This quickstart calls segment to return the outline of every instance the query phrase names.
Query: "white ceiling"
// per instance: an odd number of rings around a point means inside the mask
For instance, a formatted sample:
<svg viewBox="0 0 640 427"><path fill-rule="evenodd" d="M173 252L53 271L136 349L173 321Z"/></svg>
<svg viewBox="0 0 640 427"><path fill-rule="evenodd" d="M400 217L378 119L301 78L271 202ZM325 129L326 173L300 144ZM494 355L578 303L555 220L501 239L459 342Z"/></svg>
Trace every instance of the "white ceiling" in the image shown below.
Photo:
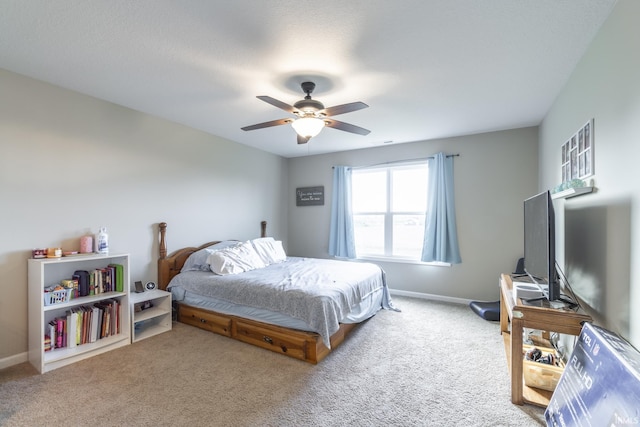
<svg viewBox="0 0 640 427"><path fill-rule="evenodd" d="M390 141L400 143L538 125L617 0L292 0L0 0L0 67L286 157L292 157L376 146ZM304 96L298 84L308 79L318 84L312 97L330 106L356 101L366 102L369 108L336 117L340 120L372 130L367 137L327 128L305 145L297 145L293 129L288 125L245 132L240 127L291 116L286 112L255 98L265 94L291 105Z"/></svg>

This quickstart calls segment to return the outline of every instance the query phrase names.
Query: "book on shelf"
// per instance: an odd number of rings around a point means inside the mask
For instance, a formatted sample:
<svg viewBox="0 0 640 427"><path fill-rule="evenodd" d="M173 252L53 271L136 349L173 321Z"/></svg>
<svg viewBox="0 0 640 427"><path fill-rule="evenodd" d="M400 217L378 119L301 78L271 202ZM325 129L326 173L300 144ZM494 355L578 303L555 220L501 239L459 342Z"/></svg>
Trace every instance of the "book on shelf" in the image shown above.
<svg viewBox="0 0 640 427"><path fill-rule="evenodd" d="M110 310L109 308L105 308L103 323L102 338L107 337L110 335L110 319L111 315Z"/></svg>
<svg viewBox="0 0 640 427"><path fill-rule="evenodd" d="M109 264L109 268L113 268L114 272L114 277L115 286L114 290L118 292L123 292L124 290L124 269L123 265L119 264Z"/></svg>
<svg viewBox="0 0 640 427"><path fill-rule="evenodd" d="M119 300L115 299L105 301L101 301L95 305L102 310L102 314L101 337L105 337L118 334L120 333L120 326L121 308L122 306Z"/></svg>
<svg viewBox="0 0 640 427"><path fill-rule="evenodd" d="M122 317L121 313L122 309L122 305L120 301L118 300L117 308L116 325L116 333L119 334L122 332L121 329L121 321ZM129 309L128 306L127 309Z"/></svg>
<svg viewBox="0 0 640 427"><path fill-rule="evenodd" d="M94 294L99 294L104 292L104 287L102 279L102 274L100 270L96 269L91 272L91 273L93 277L94 289Z"/></svg>
<svg viewBox="0 0 640 427"><path fill-rule="evenodd" d="M56 317L45 325L44 343L46 351L67 347L71 348L96 341L101 339L121 333L121 325L122 305L119 299L110 299L104 301L100 301L91 306L84 305L69 309L63 316Z"/></svg>
<svg viewBox="0 0 640 427"><path fill-rule="evenodd" d="M95 342L98 338L99 317L100 311L98 307L94 306L92 308L91 327L91 331L90 342Z"/></svg>
<svg viewBox="0 0 640 427"><path fill-rule="evenodd" d="M45 330L46 328L45 337L45 349L51 350L56 348L56 342L57 338L56 331L56 324L55 320L53 320L47 324ZM48 346L47 343L47 337L48 339Z"/></svg>
<svg viewBox="0 0 640 427"><path fill-rule="evenodd" d="M114 268L108 266L103 268L98 269L100 273L102 284L102 292L110 292L115 291L114 282L115 281L114 276Z"/></svg>
<svg viewBox="0 0 640 427"><path fill-rule="evenodd" d="M85 344L88 342L87 335L87 329L90 324L90 320L88 314L88 310L86 306L81 306L83 307L79 307L79 314L82 318L82 327L79 332L79 336L78 341L81 344Z"/></svg>
<svg viewBox="0 0 640 427"><path fill-rule="evenodd" d="M60 286L66 289L72 289L71 298L76 299L81 297L97 295L102 293L113 292L124 292L126 284L124 278L124 266L120 264L116 264L112 263L102 268L97 268L91 271L81 270L76 270L70 279L64 279L60 281Z"/></svg>
<svg viewBox="0 0 640 427"><path fill-rule="evenodd" d="M92 294L97 295L103 293L116 291L117 275L116 267L111 265L106 267L96 269L91 271L89 281ZM124 279L123 267L120 266L122 270L121 275L121 281L123 285Z"/></svg>
<svg viewBox="0 0 640 427"><path fill-rule="evenodd" d="M74 337L76 346L77 345L81 345L82 343L82 332L84 319L82 313L81 309L82 308L78 307L74 309L74 310L77 320L77 322L75 330L75 337Z"/></svg>
<svg viewBox="0 0 640 427"><path fill-rule="evenodd" d="M66 322L67 340L68 347L72 348L76 346L77 342L77 334L78 318L77 314L74 309L67 312Z"/></svg>
<svg viewBox="0 0 640 427"><path fill-rule="evenodd" d="M57 348L61 348L66 346L66 339L65 332L66 326L63 319L57 317L56 322L56 346Z"/></svg>

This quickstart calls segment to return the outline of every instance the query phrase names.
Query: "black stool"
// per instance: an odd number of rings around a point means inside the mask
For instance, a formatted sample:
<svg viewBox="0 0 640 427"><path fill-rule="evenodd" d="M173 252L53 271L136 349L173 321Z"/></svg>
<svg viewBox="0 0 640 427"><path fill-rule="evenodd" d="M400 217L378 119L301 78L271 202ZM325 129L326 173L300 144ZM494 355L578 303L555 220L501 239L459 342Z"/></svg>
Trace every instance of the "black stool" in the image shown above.
<svg viewBox="0 0 640 427"><path fill-rule="evenodd" d="M496 321L500 320L500 301L486 302L472 301L469 305L472 310L481 317L486 320L491 321Z"/></svg>
<svg viewBox="0 0 640 427"><path fill-rule="evenodd" d="M484 319L490 321L496 321L500 320L500 301L485 302L477 301L472 301L469 305L472 310L478 315ZM524 270L524 258L520 258L517 263L516 270L513 274L526 274Z"/></svg>

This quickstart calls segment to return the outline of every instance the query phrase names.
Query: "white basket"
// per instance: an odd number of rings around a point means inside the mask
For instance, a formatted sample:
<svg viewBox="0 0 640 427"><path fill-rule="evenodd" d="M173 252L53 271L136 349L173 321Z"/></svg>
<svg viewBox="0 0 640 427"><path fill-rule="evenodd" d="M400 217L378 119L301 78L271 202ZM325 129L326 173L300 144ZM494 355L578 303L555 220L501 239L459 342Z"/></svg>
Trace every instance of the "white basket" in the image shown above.
<svg viewBox="0 0 640 427"><path fill-rule="evenodd" d="M71 299L71 294L74 289L65 289L61 290L47 292L44 293L44 302L45 306L53 305L55 304L67 302Z"/></svg>

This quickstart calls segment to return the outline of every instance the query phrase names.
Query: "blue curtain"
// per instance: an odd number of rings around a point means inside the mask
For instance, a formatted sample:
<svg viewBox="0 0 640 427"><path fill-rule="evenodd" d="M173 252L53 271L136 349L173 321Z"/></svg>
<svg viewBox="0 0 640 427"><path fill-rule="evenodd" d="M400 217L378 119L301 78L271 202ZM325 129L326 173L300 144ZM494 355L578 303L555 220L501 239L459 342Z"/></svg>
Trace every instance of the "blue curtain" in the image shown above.
<svg viewBox="0 0 640 427"><path fill-rule="evenodd" d="M333 174L333 186L329 248L329 254L336 257L343 258L355 258L356 256L351 201L351 168L344 166L335 166Z"/></svg>
<svg viewBox="0 0 640 427"><path fill-rule="evenodd" d="M424 241L421 262L431 262L435 261L451 263L461 263L458 244L457 231L455 219L454 189L453 170L453 158L439 152L433 159L429 159L429 176L427 210L425 221L425 228Z"/></svg>

